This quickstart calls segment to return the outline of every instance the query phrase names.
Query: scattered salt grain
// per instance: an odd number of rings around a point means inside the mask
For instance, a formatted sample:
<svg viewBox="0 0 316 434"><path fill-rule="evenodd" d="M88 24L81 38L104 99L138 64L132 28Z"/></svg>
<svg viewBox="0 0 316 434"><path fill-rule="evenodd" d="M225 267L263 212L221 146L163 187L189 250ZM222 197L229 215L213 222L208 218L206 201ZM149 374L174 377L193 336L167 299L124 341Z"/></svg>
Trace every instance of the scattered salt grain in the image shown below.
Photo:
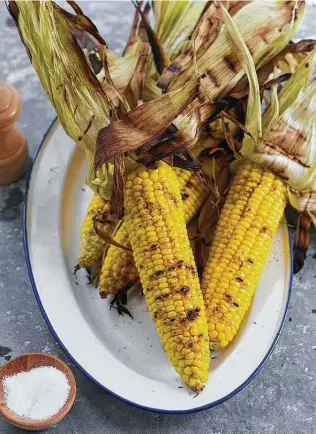
<svg viewBox="0 0 316 434"><path fill-rule="evenodd" d="M52 417L60 411L68 399L70 391L70 386L67 377L63 372L56 368L51 366L43 366L36 368L10 376L4 377L2 381L3 385L5 402L8 408L16 414L25 418L38 421Z"/></svg>

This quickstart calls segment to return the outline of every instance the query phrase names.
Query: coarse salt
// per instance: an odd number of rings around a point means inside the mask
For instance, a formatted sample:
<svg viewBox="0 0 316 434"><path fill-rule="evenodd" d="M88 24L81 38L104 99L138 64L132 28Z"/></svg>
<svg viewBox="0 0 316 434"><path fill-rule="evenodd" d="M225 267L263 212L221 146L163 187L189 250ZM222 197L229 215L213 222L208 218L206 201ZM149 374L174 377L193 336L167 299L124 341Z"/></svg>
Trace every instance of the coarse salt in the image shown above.
<svg viewBox="0 0 316 434"><path fill-rule="evenodd" d="M16 414L25 418L40 421L52 417L60 411L68 399L70 391L70 386L66 375L58 369L52 366L42 366L10 376L6 376L2 380L6 404L9 409Z"/></svg>

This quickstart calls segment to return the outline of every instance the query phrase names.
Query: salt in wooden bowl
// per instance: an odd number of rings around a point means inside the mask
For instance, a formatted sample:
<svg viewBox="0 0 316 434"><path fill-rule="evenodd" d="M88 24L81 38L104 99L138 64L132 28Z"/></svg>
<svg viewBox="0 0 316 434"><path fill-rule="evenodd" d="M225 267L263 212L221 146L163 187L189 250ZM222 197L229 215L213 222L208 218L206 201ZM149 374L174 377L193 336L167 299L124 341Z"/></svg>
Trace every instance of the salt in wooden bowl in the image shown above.
<svg viewBox="0 0 316 434"><path fill-rule="evenodd" d="M9 422L19 428L32 431L42 430L56 424L64 418L70 410L74 402L76 394L76 384L75 379L71 371L65 363L56 357L47 354L39 353L27 353L11 360L2 366L0 368L0 414ZM7 406L5 401L3 385L2 381L4 377L14 375L21 372L29 371L35 368L42 367L45 366L51 366L57 368L65 374L68 380L70 387L70 391L68 399L62 408L58 413L51 417L40 421L28 419L20 416L11 411Z"/></svg>

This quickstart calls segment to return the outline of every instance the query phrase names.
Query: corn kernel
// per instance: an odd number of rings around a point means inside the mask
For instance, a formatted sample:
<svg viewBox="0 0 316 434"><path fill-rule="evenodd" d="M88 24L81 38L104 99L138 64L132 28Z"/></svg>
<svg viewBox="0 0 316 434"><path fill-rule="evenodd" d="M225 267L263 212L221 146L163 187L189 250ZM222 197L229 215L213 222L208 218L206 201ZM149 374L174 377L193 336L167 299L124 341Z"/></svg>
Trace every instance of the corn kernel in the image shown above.
<svg viewBox="0 0 316 434"><path fill-rule="evenodd" d="M202 287L208 318L210 346L213 350L226 346L233 339L239 328L240 324L250 305L252 297L269 252L273 235L276 231L286 203L284 183L270 171L260 167L254 163L245 160L239 165L222 210L214 237L209 260L205 268L202 283ZM259 260L258 252L263 252L262 259Z"/></svg>
<svg viewBox="0 0 316 434"><path fill-rule="evenodd" d="M184 373L189 376L191 376L192 372L191 367L188 366L184 368Z"/></svg>
<svg viewBox="0 0 316 434"><path fill-rule="evenodd" d="M185 223L182 213L184 211L186 221L190 220L204 200L207 194L207 189L197 174L179 169L174 169L178 177L178 183L172 169L166 163L157 163L158 169L150 169L142 168L138 169L135 176L129 176L126 185L125 197L126 220L122 226L126 224L129 229L128 234L133 250L149 310L153 317L159 334L169 358L186 383L196 390L201 390L208 374L209 347L207 340L197 337L207 329L202 297L199 292L199 283L196 275L188 272L183 266L173 269L180 259L188 264L194 265L192 252L189 245ZM198 317L194 319L194 323L189 321L181 321L186 318L189 311L196 307L200 309ZM186 286L190 287L190 298L183 300L183 294L177 292L180 288ZM201 361L201 372L194 372L189 369L194 361ZM191 349L183 348L190 342L194 343ZM176 200L169 201L168 190ZM183 196L186 196L182 207L180 189ZM118 266L116 270L118 275L123 267ZM151 203L150 207L145 208L146 201ZM159 276L153 273L163 272ZM164 299L165 294L170 298ZM137 220L137 227L133 224Z"/></svg>

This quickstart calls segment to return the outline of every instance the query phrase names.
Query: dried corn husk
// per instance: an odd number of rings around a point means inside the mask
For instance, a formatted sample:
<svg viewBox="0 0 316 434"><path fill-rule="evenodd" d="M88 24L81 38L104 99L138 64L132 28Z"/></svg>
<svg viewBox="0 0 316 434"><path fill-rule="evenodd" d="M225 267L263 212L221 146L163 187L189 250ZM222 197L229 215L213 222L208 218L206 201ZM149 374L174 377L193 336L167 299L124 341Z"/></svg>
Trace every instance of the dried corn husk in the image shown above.
<svg viewBox="0 0 316 434"><path fill-rule="evenodd" d="M220 10L220 3L227 8L232 16L236 14L241 8L247 5L250 1L232 1L227 0L220 2L216 2L210 1L206 2L204 7L203 2L189 8L181 8L182 15L178 25L173 27L165 44L168 48L168 40L178 39L178 34L183 34L180 27L186 27L186 22L196 23L193 28L188 27L189 32L181 40L180 50L173 50L170 57L172 61L176 57L175 54L180 55L172 65L178 64L189 66L192 59L196 60L203 52L210 47L217 37L222 27L223 22ZM192 21L191 16L196 14L197 10L200 10L203 5L203 10L200 11L199 18ZM169 2L168 10L175 9L177 2ZM162 23L168 26L172 24L165 18ZM160 8L161 2L154 2L155 8ZM160 29L159 24L157 29Z"/></svg>
<svg viewBox="0 0 316 434"><path fill-rule="evenodd" d="M206 179L210 189L210 193L201 210L198 219L198 233L195 243L195 256L198 269L200 273L202 272L208 259L209 251L219 216L225 197L225 193L229 185L231 176L229 169L229 157L222 149L210 155L204 151L201 156L202 166L202 171Z"/></svg>
<svg viewBox="0 0 316 434"><path fill-rule="evenodd" d="M161 89L158 88L154 79L148 76L146 76L144 85L143 94L143 99L145 102L148 101L152 100L161 96Z"/></svg>
<svg viewBox="0 0 316 434"><path fill-rule="evenodd" d="M183 52L172 62L173 68L180 66L183 71L189 67L193 59L194 63L198 57L207 49L208 49L217 37L222 26L222 15L220 9L220 4L217 2L207 2L195 27L185 47L183 45ZM221 4L227 7L230 2L225 1Z"/></svg>
<svg viewBox="0 0 316 434"><path fill-rule="evenodd" d="M314 209L315 176L310 165L314 164L314 118L313 114L315 85L306 86L314 54L310 55L308 68L299 68L278 96L276 86L272 86L271 103L264 116L261 128L259 87L254 68L262 66L287 45L303 14L304 3L298 0L293 2L250 3L241 8L232 19L222 4L220 20L225 21L225 27L209 23L207 18L218 17L218 5L210 4L205 8L189 2L164 2L154 6L157 22L154 34L161 38L159 43L172 59L176 51L176 46L184 44L192 50L190 62L184 63L178 57L166 70L158 83L169 93L162 95L154 86L153 76L144 77L145 62L139 63L144 54L144 39L132 37L123 57L119 57L110 51L92 23L72 1L76 15L70 14L52 2L11 2L9 8L19 27L22 38L33 64L66 132L85 150L89 163L87 183L104 197L109 198L113 188L121 191L123 170L135 164L134 156L128 160L120 155L134 150L138 152L138 158L149 155L148 163L184 148L192 146L198 141L202 128L222 107L219 100L229 93L246 72L251 82L246 129L249 133L245 136L241 152L244 157L252 157L271 165L276 164L266 151L267 144L276 139L275 133L281 126L285 129L303 122L303 110L310 110L310 119L305 137L300 141L300 152L304 154L302 162L308 167L299 167L295 160L286 168L282 168L284 174L291 172L289 183L289 196L292 204L311 213ZM76 41L76 36L83 33L88 34L98 47L103 68L98 81ZM131 102L130 91L134 97L133 105L144 99L156 98L129 111ZM112 120L112 124L100 133L97 153L95 147L98 130L107 125ZM284 149L278 149L278 164L283 167ZM95 157L96 171L91 163ZM235 11L241 7L236 2ZM274 69L275 77L279 73Z"/></svg>
<svg viewBox="0 0 316 434"><path fill-rule="evenodd" d="M311 72L316 63L316 49L311 54L306 55L295 73L282 89L278 97L278 105L267 109L264 115L264 120L269 119L273 111L273 122L268 123L268 128L264 131L260 140L251 142L251 138L247 138L247 143L243 143L241 154L245 157L264 165L274 171L289 184L289 189L290 200L294 207L298 207L298 201L293 198L294 190L300 190L301 202L307 207L306 201L310 192L316 189L316 137L315 133L316 127L316 80L309 84L308 80ZM302 196L302 191L307 194Z"/></svg>
<svg viewBox="0 0 316 434"><path fill-rule="evenodd" d="M222 7L223 18L228 33L233 43L240 62L247 75L249 84L249 92L246 118L247 120L246 127L250 134L246 136L245 141L249 140L249 135L251 136L252 140L256 141L262 134L261 109L261 103L259 87L254 60L250 53L250 51L243 39L237 27L227 11Z"/></svg>
<svg viewBox="0 0 316 434"><path fill-rule="evenodd" d="M127 88L133 75L141 53L141 41L137 40L130 48L127 54L123 57L117 56L110 58L108 54L112 51L108 49L106 50L107 56L109 73L116 87L122 92ZM101 85L106 81L106 74L103 68L97 77Z"/></svg>
<svg viewBox="0 0 316 434"><path fill-rule="evenodd" d="M263 119L264 131L262 125L260 109L261 104L258 80L251 57L247 53L248 49L228 15L227 20L232 22L228 27L232 39L238 48L244 47L238 51L238 56L243 64L249 80L249 99L246 120L246 127L250 134L245 136L240 152L242 156L268 168L278 174L288 185L288 193L290 204L301 212L316 213L316 79L309 83L311 73L316 63L316 49L306 55L291 78L283 87L279 95L273 92L272 103L264 114Z"/></svg>
<svg viewBox="0 0 316 434"><path fill-rule="evenodd" d="M300 271L304 264L306 258L306 254L309 246L310 236L309 231L311 226L312 220L310 216L307 212L304 212L299 215L296 231L293 248L294 256L293 264L294 268L294 274Z"/></svg>
<svg viewBox="0 0 316 434"><path fill-rule="evenodd" d="M292 42L276 57L274 62L280 73L289 73L293 74L296 70L298 66L304 58L307 52L309 52L316 48L316 41L312 39L307 39L294 43Z"/></svg>
<svg viewBox="0 0 316 434"><path fill-rule="evenodd" d="M298 25L303 15L305 3L298 1L285 3L277 1L270 2L255 2L248 4L239 11L233 18L233 20L248 48L252 56L257 67L260 67L282 50L286 46ZM196 71L207 74L209 78L207 85L208 93L211 94L214 87L218 87L222 90L227 86L227 82L231 82L231 69L234 68L235 75L238 75L235 84L239 81L243 74L239 75L242 69L234 52L233 43L227 31L224 28L214 43L197 60L196 65L193 64L183 72L174 61L158 82L162 88L171 90L181 86L194 75ZM214 83L214 75L217 80L218 84ZM218 69L219 65L221 67L220 76Z"/></svg>
<svg viewBox="0 0 316 434"><path fill-rule="evenodd" d="M195 145L192 150L193 155L197 157L201 154L201 152L207 149L212 149L220 147L225 140L225 136L223 128L223 122L225 123L225 127L232 137L236 138L239 134L240 130L236 124L227 119L223 119L222 117L218 117L212 122L208 126L208 128L203 131L199 139Z"/></svg>
<svg viewBox="0 0 316 434"><path fill-rule="evenodd" d="M103 81L108 85L102 87L87 62L75 38L76 34L83 30L106 48L105 44L90 21L82 14L72 15L53 3L49 2L10 2L9 9L18 26L22 40L26 48L32 63L50 100L57 112L60 122L67 133L86 153L89 164L89 168L86 179L87 184L105 197L109 197L112 183L108 182L110 174L108 165L102 167L98 172L99 179L94 183L94 170L92 165L96 140L99 129L110 123L111 100L107 90L119 97L123 97L108 76Z"/></svg>
<svg viewBox="0 0 316 434"><path fill-rule="evenodd" d="M196 85L195 64L185 71L173 77L174 73L180 71L173 71L173 64L167 68L167 83L163 73L159 84L164 83L171 88L180 90L178 94L173 93L172 101L164 114L160 119L156 119L156 105L165 99L165 95L156 99L154 105L150 102L134 109L124 119L112 123L100 133L98 143L95 162L97 167L101 164L109 160L119 153L144 146L154 158L161 158L160 148L155 156L155 148L158 138L163 134L165 146L169 145L172 152L187 146L193 146L198 139L202 127L215 110L213 101L229 92L236 84L244 74L241 63L235 53L235 49L227 31L224 28L211 47L205 51L197 61L197 71L205 75L199 77L198 97L188 104L186 88L192 86L192 79ZM269 60L269 55L274 55L286 46L303 14L304 6L303 2L294 2L288 3L278 2L260 3L254 2L243 7L234 18L235 22L252 53L255 61L261 64ZM155 128L151 129L144 121L144 112L147 119L155 119ZM130 119L139 120L136 124ZM169 128L173 120L174 127Z"/></svg>
<svg viewBox="0 0 316 434"><path fill-rule="evenodd" d="M97 168L102 165L104 161L108 161L116 156L125 152L137 149L142 145L151 142L161 134L163 127L170 125L175 117L184 109L187 104L196 94L198 78L189 82L188 85L173 92L167 93L156 99L148 102L137 107L126 115L123 119L111 123L108 128L101 129L98 136L98 144L95 159L95 164Z"/></svg>
<svg viewBox="0 0 316 434"><path fill-rule="evenodd" d="M179 51L180 47L186 46L189 40L189 37L193 30L204 8L203 2L192 3L191 1L156 1L152 3L155 16L155 30L159 39L170 59L173 59Z"/></svg>
<svg viewBox="0 0 316 434"><path fill-rule="evenodd" d="M258 81L261 88L265 88L270 79L276 79L285 75L294 73L298 65L304 56L316 47L316 41L311 39L307 40L304 40L294 43L291 40L288 45L278 54L270 59L267 63L257 70ZM248 78L244 76L230 93L231 97L239 99L244 98L248 93ZM266 94L264 99L267 99Z"/></svg>

